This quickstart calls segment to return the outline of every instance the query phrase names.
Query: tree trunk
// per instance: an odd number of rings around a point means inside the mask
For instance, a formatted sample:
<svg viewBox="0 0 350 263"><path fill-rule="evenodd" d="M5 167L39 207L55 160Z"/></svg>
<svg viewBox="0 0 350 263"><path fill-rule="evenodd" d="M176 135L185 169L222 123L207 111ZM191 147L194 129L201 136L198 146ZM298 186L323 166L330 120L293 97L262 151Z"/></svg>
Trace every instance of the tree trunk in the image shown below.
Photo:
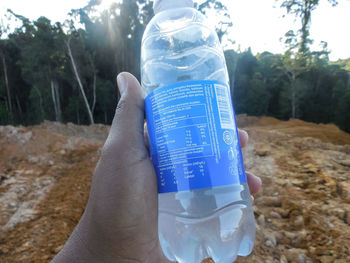
<svg viewBox="0 0 350 263"><path fill-rule="evenodd" d="M10 114L12 115L13 112L11 100L11 96L8 80L7 67L6 63L5 56L2 52L0 54L2 58L3 69L4 73L6 89L7 93L8 102Z"/></svg>
<svg viewBox="0 0 350 263"><path fill-rule="evenodd" d="M58 123L59 119L59 115L58 108L57 103L58 105L57 101L55 89L55 84L53 80L51 80L51 93L54 106L55 112L55 119Z"/></svg>
<svg viewBox="0 0 350 263"><path fill-rule="evenodd" d="M56 101L56 105L58 114L58 118L57 120L58 122L62 122L62 112L60 102L59 89L59 85L57 81L55 79L54 84L55 95Z"/></svg>
<svg viewBox="0 0 350 263"><path fill-rule="evenodd" d="M298 53L300 54L303 60L304 60L304 57L308 48L307 48L309 33L309 25L311 21L311 14L314 3L311 3L311 1L303 1L303 6L301 12L302 12L301 17L301 22L302 26L301 31L301 35Z"/></svg>
<svg viewBox="0 0 350 263"><path fill-rule="evenodd" d="M94 121L91 109L90 108L87 98L85 94L83 86L77 70L76 64L74 60L70 46L70 41L69 39L66 43L69 57L70 57L74 72L76 78L78 82L80 90L82 94L87 111L89 116L90 124L94 124Z"/></svg>
<svg viewBox="0 0 350 263"><path fill-rule="evenodd" d="M94 74L93 79L93 96L92 111L91 109L93 116L94 114L96 103L96 87L97 77L97 73L95 65L91 56L92 55L88 55L88 58L89 60Z"/></svg>
<svg viewBox="0 0 350 263"><path fill-rule="evenodd" d="M16 96L16 101L19 112L20 117L21 121L22 124L23 122L23 113L22 108L20 104L20 102L18 98L18 96Z"/></svg>
<svg viewBox="0 0 350 263"><path fill-rule="evenodd" d="M42 96L40 90L35 86L32 87L35 89L39 96L39 105L41 113L41 118L43 121L44 117L44 113L43 106Z"/></svg>
<svg viewBox="0 0 350 263"><path fill-rule="evenodd" d="M93 99L92 110L92 114L94 114L96 103L96 83L97 75L95 71L94 72L93 88Z"/></svg>

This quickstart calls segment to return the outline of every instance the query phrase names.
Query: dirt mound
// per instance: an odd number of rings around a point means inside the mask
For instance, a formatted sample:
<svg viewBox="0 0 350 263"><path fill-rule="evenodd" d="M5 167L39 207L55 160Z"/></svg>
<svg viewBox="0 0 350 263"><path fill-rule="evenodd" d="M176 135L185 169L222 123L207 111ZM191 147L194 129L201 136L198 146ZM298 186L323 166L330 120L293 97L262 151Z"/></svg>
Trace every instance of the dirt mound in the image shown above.
<svg viewBox="0 0 350 263"><path fill-rule="evenodd" d="M296 120L282 122L272 118L239 116L238 123L247 130L250 136L250 142L244 153L246 168L261 177L263 181L263 190L256 196L254 208L256 218L257 236L254 252L248 258L239 258L236 262L338 262L350 262L350 135L341 131L333 125L319 125ZM103 142L110 127L101 125L87 126L66 125L50 122L46 122L39 126L27 127L0 127L0 262L49 262L62 247L82 214L88 197L91 179Z"/></svg>
<svg viewBox="0 0 350 263"><path fill-rule="evenodd" d="M81 137L92 140L101 141L105 141L109 131L109 126L104 125L100 124L96 124L88 126L83 125L79 125L79 126L72 123L64 124L55 122L45 121L40 126L40 128L48 130L54 133L57 133L66 136L70 136Z"/></svg>
<svg viewBox="0 0 350 263"><path fill-rule="evenodd" d="M336 125L330 124L318 124L307 122L301 120L295 119L291 119L288 121L281 121L277 119L270 117L249 117L242 115L237 116L237 121L241 127L255 127L264 128L268 130L280 131L285 134L290 135L296 137L310 137L319 139L323 142L327 142L338 145L350 145L350 134L343 131L339 129Z"/></svg>
<svg viewBox="0 0 350 263"><path fill-rule="evenodd" d="M244 117L243 122L248 120L248 126L244 127L250 135L250 143L244 151L244 156L247 169L262 177L263 188L256 198L254 208L257 221L257 242L253 254L247 258L242 258L237 262L350 262L350 135L331 125L319 125L298 120L291 120L287 122L282 122L272 118L253 118L255 124L248 117Z"/></svg>
<svg viewBox="0 0 350 263"><path fill-rule="evenodd" d="M46 129L48 123L41 126L26 128L9 126L0 128L0 262L48 262L60 249L82 214L88 195L92 174L99 155L99 149L103 143L81 137L64 136ZM50 128L54 126L63 126L51 123ZM81 127L76 126L76 132L80 131ZM71 130L72 126L67 126L67 132Z"/></svg>

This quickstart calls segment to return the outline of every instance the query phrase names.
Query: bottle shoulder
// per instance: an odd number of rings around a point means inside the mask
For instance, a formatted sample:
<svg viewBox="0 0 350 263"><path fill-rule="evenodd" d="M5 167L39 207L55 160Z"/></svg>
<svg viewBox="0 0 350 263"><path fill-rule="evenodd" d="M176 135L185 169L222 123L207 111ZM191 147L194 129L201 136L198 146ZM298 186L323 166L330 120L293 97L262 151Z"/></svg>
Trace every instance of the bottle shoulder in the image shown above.
<svg viewBox="0 0 350 263"><path fill-rule="evenodd" d="M228 82L228 78L224 55L221 45L216 32L201 13L192 8L176 8L158 13L149 23L143 37L141 49L141 74L142 84L147 94L159 87L168 85L180 82L196 80L214 80L226 83Z"/></svg>
<svg viewBox="0 0 350 263"><path fill-rule="evenodd" d="M156 58L163 58L168 56L177 54L181 55L184 53L203 48L213 50L222 55L221 45L216 32L209 23L205 16L193 8L176 8L169 10L163 11L157 14L150 22L147 27L143 36L141 58L144 61Z"/></svg>
<svg viewBox="0 0 350 263"><path fill-rule="evenodd" d="M167 34L178 31L187 27L196 25L199 26L206 27L212 31L215 32L215 31L211 26L206 17L194 8L175 8L173 9L165 10L155 15L151 20L147 26L143 35L143 41L150 37L162 34Z"/></svg>

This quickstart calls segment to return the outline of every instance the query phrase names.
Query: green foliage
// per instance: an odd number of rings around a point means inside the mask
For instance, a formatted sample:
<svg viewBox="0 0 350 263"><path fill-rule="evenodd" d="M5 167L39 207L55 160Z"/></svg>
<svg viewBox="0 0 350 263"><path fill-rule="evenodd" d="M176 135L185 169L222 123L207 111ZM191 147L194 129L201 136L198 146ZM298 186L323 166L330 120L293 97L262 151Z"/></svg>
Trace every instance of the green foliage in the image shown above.
<svg viewBox="0 0 350 263"><path fill-rule="evenodd" d="M0 124L2 125L10 123L11 119L11 118L6 102L2 101L0 103Z"/></svg>
<svg viewBox="0 0 350 263"><path fill-rule="evenodd" d="M118 93L117 92L115 85L110 81L109 80L97 79L97 95L98 93L97 101L99 102L98 107L100 114L98 114L100 117L100 122L108 123L112 121L114 112L114 111L109 110L115 108L117 104ZM116 98L112 101L111 98Z"/></svg>
<svg viewBox="0 0 350 263"><path fill-rule="evenodd" d="M222 42L224 36L226 35L230 28L232 28L233 24L231 20L230 15L227 8L223 2L215 0L206 0L202 1L198 1L199 3L195 2L195 6L201 13L206 14L208 10L214 10L217 16L220 17L220 21L217 23L216 27L216 31L218 35L220 42ZM228 41L233 41L229 39L228 39Z"/></svg>
<svg viewBox="0 0 350 263"><path fill-rule="evenodd" d="M340 98L336 111L335 121L339 126L342 129L346 131L350 132L350 91L348 90L346 90L344 95Z"/></svg>
<svg viewBox="0 0 350 263"><path fill-rule="evenodd" d="M283 55L276 55L266 52L253 56L249 50L242 53L236 53L232 51L226 51L225 54L227 62L229 75L231 80L231 92L233 96L234 106L237 113L244 113L258 116L267 115L283 119L288 119L292 117L292 97L293 89L290 87L293 85L295 93L295 113L296 117L308 121L320 123L335 123L345 130L350 131L349 127L350 119L349 99L348 94L350 90L350 72L345 69L348 60L329 63L328 58L323 52L315 52L309 57L307 66L301 67L297 59L292 57L292 53L287 52ZM236 64L232 61L238 60Z"/></svg>
<svg viewBox="0 0 350 263"><path fill-rule="evenodd" d="M314 42L310 37L310 26L311 22L312 12L318 7L320 0L275 0L281 3L279 7L286 9L287 14L291 14L300 19L300 29L296 35L292 30L288 31L285 35L286 40L285 43L288 47L290 52L291 51L296 48L298 48L296 55L297 60L300 65L305 66L306 62L310 55L310 51L309 46ZM336 6L338 4L337 0L327 0L332 6ZM294 41L298 38L299 36L299 41Z"/></svg>
<svg viewBox="0 0 350 263"><path fill-rule="evenodd" d="M85 112L82 101L81 100L79 97L80 96L69 97L68 104L64 112L64 119L68 122L70 122L78 124L82 124L82 120L88 117L86 115L85 117Z"/></svg>
<svg viewBox="0 0 350 263"><path fill-rule="evenodd" d="M43 103L43 96L40 92L39 88L35 86L31 89L28 97L29 103L27 114L27 118L29 122L29 123L38 124L46 119L49 119L48 112L44 110Z"/></svg>
<svg viewBox="0 0 350 263"><path fill-rule="evenodd" d="M267 88L267 86L265 82L264 77L261 72L255 72L252 78L249 82L248 84L248 88L246 100L247 107L246 108L246 113L250 115L255 115L259 116L268 114L268 110L270 98L271 96Z"/></svg>

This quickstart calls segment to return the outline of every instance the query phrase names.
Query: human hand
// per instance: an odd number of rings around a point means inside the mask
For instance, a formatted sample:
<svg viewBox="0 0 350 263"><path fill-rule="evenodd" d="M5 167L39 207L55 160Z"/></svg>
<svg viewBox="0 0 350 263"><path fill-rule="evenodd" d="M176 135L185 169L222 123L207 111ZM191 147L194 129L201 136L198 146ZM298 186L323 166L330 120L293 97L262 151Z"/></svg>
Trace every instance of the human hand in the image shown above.
<svg viewBox="0 0 350 263"><path fill-rule="evenodd" d="M93 262L169 262L162 253L158 237L158 202L157 179L153 165L149 157L144 135L144 100L140 85L134 76L128 73L121 73L117 79L121 96L111 128L109 135L103 148L100 160L97 165L91 187L90 196L84 213L78 225L62 250L52 262L82 262L86 263ZM260 189L261 183L260 179L247 172L248 182L252 195ZM248 136L246 132L238 131L242 148L247 144Z"/></svg>

